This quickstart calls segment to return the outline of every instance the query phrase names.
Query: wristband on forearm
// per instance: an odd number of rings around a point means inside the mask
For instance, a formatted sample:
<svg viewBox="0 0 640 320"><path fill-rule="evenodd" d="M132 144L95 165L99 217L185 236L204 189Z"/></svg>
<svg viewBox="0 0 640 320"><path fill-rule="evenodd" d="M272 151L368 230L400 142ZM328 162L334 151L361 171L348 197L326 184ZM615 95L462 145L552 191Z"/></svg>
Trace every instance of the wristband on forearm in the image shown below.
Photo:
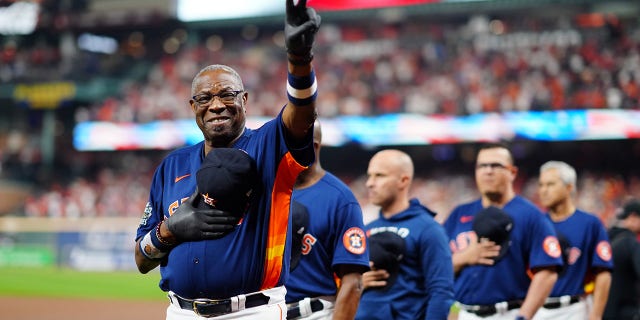
<svg viewBox="0 0 640 320"><path fill-rule="evenodd" d="M158 260L162 258L176 245L172 243L161 237L160 232L160 227L162 223L161 221L155 228L150 231L141 239L140 244L140 250L142 254L146 257L151 260Z"/></svg>
<svg viewBox="0 0 640 320"><path fill-rule="evenodd" d="M289 73L287 83L287 97L291 103L297 106L301 106L308 105L315 101L317 97L317 83L315 74L314 70L311 70L310 74L306 76L296 76Z"/></svg>
<svg viewBox="0 0 640 320"><path fill-rule="evenodd" d="M151 233L151 240L154 246L160 250L160 251L167 252L171 250L171 249L177 244L173 242L166 239L161 236L160 231L161 225L162 225L164 221L161 221L156 227L154 232Z"/></svg>

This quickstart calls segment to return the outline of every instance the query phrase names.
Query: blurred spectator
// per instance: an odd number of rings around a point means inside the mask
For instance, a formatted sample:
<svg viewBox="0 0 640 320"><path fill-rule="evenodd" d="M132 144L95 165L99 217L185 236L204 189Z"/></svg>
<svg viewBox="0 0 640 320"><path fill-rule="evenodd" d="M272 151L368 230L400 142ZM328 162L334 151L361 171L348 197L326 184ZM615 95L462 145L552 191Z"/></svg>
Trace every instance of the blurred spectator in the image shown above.
<svg viewBox="0 0 640 320"><path fill-rule="evenodd" d="M512 18L482 22L475 21L477 31L469 32L469 23L437 23L412 19L403 24L385 23L370 25L358 21L331 25L319 35L320 46L315 54L317 61L327 68L318 76L328 94L319 99L320 113L326 117L342 115L366 115L405 112L425 114L467 115L482 112L600 108L637 108L640 104L640 57L638 53L640 25L637 20L628 22L618 21L616 33L607 32L607 26L580 25L568 19L551 22L544 17ZM123 88L118 95L89 106L89 120L125 122L144 122L161 119L187 118L191 116L189 108L170 108L188 94L190 82L185 75L210 61L224 61L248 74L246 87L254 93L248 115L259 116L276 112L270 108L285 103L277 98L284 75L279 72L278 63L277 33L265 28L255 40L249 41L235 35L239 30L231 29L221 33L218 46L213 46L210 41L184 45L176 52L155 60L148 59L153 65L145 80ZM192 31L191 37L200 37L198 31ZM477 28L482 23L487 24L486 28Z"/></svg>
<svg viewBox="0 0 640 320"><path fill-rule="evenodd" d="M365 19L327 22L317 37L316 63L323 65L323 71L317 75L325 93L318 100L319 116L368 115L402 112L425 114L465 115L474 113L585 108L619 108L638 109L640 105L640 20L598 14L584 15L574 7L574 17L550 17L555 12L504 16L474 16L468 19L444 16L431 19L409 16L401 22L381 20L373 25ZM117 78L117 94L90 103L76 102L82 106L75 110L75 121L147 122L162 119L192 118L189 105L180 106L191 90L189 75L211 61L223 61L245 75L245 85L250 92L248 116L259 116L277 113L285 102L280 91L285 79L281 57L283 37L279 27L260 25L254 37L245 37L239 28L190 29L174 50L165 50L162 45L180 26L172 25L151 27L141 31L107 30L119 42L119 50L111 54L89 52L77 47L75 35L68 31L61 34L42 29L32 35L0 38L0 86L22 83L71 80L81 83L104 78ZM0 107L0 177L36 181L38 188L24 205L28 216L139 216L139 187L148 185L151 174L144 162L153 162L155 155L142 154L57 152L54 177L42 177L41 133L31 127L12 128L16 121ZM637 175L622 173L595 164L580 177L577 206L598 214L607 226L626 195L640 195L640 180ZM415 179L412 194L437 212L450 212L454 203L461 203L477 197L473 181L453 170L446 172L420 172ZM361 202L365 216L371 206L361 190L363 176L344 176ZM522 178L518 187L524 196L536 201L535 178ZM129 167L117 162L120 157L131 161ZM72 149L66 141L59 150ZM70 125L63 128L69 138Z"/></svg>
<svg viewBox="0 0 640 320"><path fill-rule="evenodd" d="M611 240L614 266L611 288L608 301L603 319L607 320L622 319L640 319L640 294L638 290L640 283L640 244L637 239L640 234L640 202L637 200L632 200L626 203L622 211L617 217L621 220L619 225L610 229L609 236Z"/></svg>

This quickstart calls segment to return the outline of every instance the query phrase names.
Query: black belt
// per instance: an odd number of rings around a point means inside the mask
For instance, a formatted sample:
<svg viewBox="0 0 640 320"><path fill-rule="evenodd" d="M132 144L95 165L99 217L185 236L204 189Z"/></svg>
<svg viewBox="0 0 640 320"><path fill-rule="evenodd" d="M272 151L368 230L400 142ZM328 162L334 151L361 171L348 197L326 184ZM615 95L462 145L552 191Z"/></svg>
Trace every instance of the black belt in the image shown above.
<svg viewBox="0 0 640 320"><path fill-rule="evenodd" d="M466 311L474 314L480 317L487 317L495 314L499 311L497 305L501 304L499 303L492 305L462 305L462 309ZM522 300L515 300L511 301L507 301L505 310L509 310L516 309L521 307L523 302Z"/></svg>
<svg viewBox="0 0 640 320"><path fill-rule="evenodd" d="M558 297L548 298L546 303L542 306L545 308L548 309L556 309L561 307L570 305L575 303L581 301L582 297L582 295L576 295L574 296L567 296L567 297L564 303L563 302L563 297Z"/></svg>
<svg viewBox="0 0 640 320"><path fill-rule="evenodd" d="M287 313L287 319L293 319L297 318L301 316L300 306L300 302L296 302L287 305L288 310ZM324 309L324 305L319 299L315 298L313 298L310 302L311 310L312 314L314 312L320 311Z"/></svg>
<svg viewBox="0 0 640 320"><path fill-rule="evenodd" d="M240 310L232 308L232 299L210 300L212 299L186 299L174 294L170 297L175 297L176 301L181 308L186 310L190 310L203 317L212 317L226 314ZM269 303L269 297L261 293L256 293L244 296L245 300L244 304L244 308L249 308L267 304Z"/></svg>

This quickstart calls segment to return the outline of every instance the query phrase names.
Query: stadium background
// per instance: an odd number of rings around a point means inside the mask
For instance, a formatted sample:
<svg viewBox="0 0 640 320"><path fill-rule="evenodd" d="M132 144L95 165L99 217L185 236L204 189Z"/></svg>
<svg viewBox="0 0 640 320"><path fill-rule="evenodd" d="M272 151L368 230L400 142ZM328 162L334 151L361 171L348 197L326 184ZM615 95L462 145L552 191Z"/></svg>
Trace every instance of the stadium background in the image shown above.
<svg viewBox="0 0 640 320"><path fill-rule="evenodd" d="M534 201L538 166L548 160L564 160L575 166L579 173L578 200L580 207L598 215L609 226L623 202L632 197L640 198L640 19L640 5L635 1L409 1L342 1L308 0L322 13L323 23L315 50L320 90L319 113L325 129L324 166L348 183L362 204L368 221L376 211L367 201L363 183L368 159L379 149L392 147L408 151L417 166L413 193L443 217L458 203L476 197L472 170L475 148L483 141L510 141L520 170L516 189ZM258 0L253 5L267 6L245 18L181 21L180 1L120 0L0 1L0 269L7 279L23 270L65 270L131 273L135 268L132 251L134 232L146 199L153 169L170 149L200 140L187 104L192 76L206 64L221 63L238 68L249 94L249 126L257 126L284 104L283 8ZM35 284L17 281L13 287L0 280L0 306L20 311L25 320L30 309L13 300ZM200 5L197 11L234 12L252 5ZM102 302L102 310L128 310L118 318L144 319L149 313L134 316L132 305L116 308ZM45 296L62 296L67 283ZM49 313L68 317L73 307ZM29 11L36 7L34 24L29 26Z"/></svg>

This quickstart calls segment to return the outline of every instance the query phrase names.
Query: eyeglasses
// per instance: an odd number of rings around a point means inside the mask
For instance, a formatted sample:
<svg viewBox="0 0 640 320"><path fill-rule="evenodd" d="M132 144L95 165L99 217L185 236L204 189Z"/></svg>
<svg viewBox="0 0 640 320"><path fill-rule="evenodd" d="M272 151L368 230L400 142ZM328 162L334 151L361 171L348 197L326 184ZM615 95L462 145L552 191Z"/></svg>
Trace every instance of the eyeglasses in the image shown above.
<svg viewBox="0 0 640 320"><path fill-rule="evenodd" d="M480 163L476 164L476 170L481 170L487 168L489 168L493 170L500 169L507 169L509 166L499 163L495 162L491 163Z"/></svg>
<svg viewBox="0 0 640 320"><path fill-rule="evenodd" d="M215 97L218 97L223 104L228 105L233 105L237 96L244 91L242 90L234 90L230 91L223 91L217 94L205 93L199 94L192 97L192 98L197 104L201 106L205 106L210 105L213 101Z"/></svg>

